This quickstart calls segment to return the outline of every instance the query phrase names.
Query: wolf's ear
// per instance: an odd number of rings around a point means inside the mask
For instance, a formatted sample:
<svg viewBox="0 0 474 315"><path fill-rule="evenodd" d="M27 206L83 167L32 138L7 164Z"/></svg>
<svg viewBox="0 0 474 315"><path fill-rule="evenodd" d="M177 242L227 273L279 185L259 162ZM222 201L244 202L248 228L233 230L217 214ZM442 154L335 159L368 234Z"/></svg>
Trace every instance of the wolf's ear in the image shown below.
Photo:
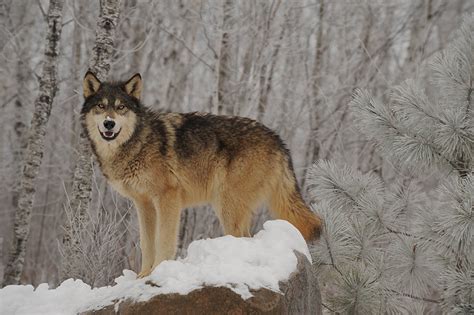
<svg viewBox="0 0 474 315"><path fill-rule="evenodd" d="M142 80L141 76L138 72L137 74L133 75L124 85L123 87L126 93L131 96L137 98L135 99L140 99L142 90Z"/></svg>
<svg viewBox="0 0 474 315"><path fill-rule="evenodd" d="M85 76L83 82L83 94L85 98L95 94L99 90L101 83L97 77L90 71L88 71Z"/></svg>

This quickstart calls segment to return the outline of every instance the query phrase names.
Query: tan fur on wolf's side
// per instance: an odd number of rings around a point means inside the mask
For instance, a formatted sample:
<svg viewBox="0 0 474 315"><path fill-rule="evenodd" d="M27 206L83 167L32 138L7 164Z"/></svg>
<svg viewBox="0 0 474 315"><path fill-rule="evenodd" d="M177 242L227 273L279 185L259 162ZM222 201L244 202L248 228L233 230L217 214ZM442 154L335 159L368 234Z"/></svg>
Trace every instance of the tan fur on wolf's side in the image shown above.
<svg viewBox="0 0 474 315"><path fill-rule="evenodd" d="M253 210L266 203L274 216L288 221L298 228L306 240L318 238L321 222L303 201L297 185L290 156L279 136L258 122L247 118L195 113L156 113L143 106L139 100L142 88L142 81L139 73L125 83L102 83L89 71L83 81L85 102L81 112L82 122L87 132L103 173L111 184L120 194L133 200L137 209L140 228L140 240L142 255L141 277L148 275L161 261L174 258L175 254L180 213L183 208L211 203L226 233L236 236L248 236Z"/></svg>

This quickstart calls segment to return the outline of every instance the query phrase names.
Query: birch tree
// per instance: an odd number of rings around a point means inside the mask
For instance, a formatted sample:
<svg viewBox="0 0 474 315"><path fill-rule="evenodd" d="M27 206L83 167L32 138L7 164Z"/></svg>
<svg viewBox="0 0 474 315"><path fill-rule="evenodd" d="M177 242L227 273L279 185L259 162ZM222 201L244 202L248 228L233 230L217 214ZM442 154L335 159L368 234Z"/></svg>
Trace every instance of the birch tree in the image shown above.
<svg viewBox="0 0 474 315"><path fill-rule="evenodd" d="M14 231L14 236L12 246L5 273L4 280L4 285L19 283L25 262L26 245L29 237L30 226L33 204L36 190L35 185L35 181L41 165L44 147L44 139L46 135L46 129L50 114L52 105L57 91L57 66L59 54L59 45L62 28L62 14L63 2L60 0L51 0L49 6L47 17L48 28L44 56L43 72L40 81L40 86L39 93L35 101L35 109L28 135L27 144L20 187L18 206L15 212Z"/></svg>
<svg viewBox="0 0 474 315"><path fill-rule="evenodd" d="M73 177L73 185L69 207L71 211L67 222L63 239L63 247L62 277L80 276L86 266L80 267L80 261L77 260L85 254L80 251L79 237L81 232L87 224L88 217L87 213L89 209L92 187L93 165L93 156L90 144L85 130L81 131L77 150L78 156ZM121 4L121 0L100 0L100 10L97 22L95 44L92 51L89 68L101 81L106 81L110 69L112 56L114 52L115 38L115 33L119 19L120 8ZM74 266L79 269L74 271L80 275L72 274Z"/></svg>

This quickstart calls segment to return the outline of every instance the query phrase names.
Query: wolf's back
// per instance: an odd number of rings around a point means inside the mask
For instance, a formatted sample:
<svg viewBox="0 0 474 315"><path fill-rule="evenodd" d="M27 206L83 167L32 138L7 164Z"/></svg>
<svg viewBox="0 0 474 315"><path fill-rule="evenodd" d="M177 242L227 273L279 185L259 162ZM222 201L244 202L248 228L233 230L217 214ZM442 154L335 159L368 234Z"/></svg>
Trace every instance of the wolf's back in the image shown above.
<svg viewBox="0 0 474 315"><path fill-rule="evenodd" d="M180 125L175 127L176 141L175 147L179 157L186 158L205 152L225 156L230 160L250 150L263 150L267 152L280 152L283 154L288 154L286 148L278 135L262 124L249 118L232 116L221 116L203 113L187 113L181 115L182 119Z"/></svg>

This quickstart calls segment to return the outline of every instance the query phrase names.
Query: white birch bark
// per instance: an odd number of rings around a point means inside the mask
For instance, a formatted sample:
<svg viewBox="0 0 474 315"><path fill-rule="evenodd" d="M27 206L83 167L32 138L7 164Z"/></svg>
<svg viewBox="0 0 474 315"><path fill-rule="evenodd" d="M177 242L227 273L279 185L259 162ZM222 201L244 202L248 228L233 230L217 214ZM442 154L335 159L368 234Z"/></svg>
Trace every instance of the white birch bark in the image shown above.
<svg viewBox="0 0 474 315"><path fill-rule="evenodd" d="M70 202L69 206L72 214L66 225L63 241L64 260L62 264L61 277L70 277L72 272L72 267L77 264L77 258L81 256L78 246L75 242L78 242L77 235L86 223L88 211L91 199L93 167L93 156L89 140L88 139L85 130L82 130L77 148L78 154L78 159L76 163L73 178L73 184ZM119 17L121 0L100 0L100 13L97 21L96 38L94 48L93 46L90 62L90 69L102 82L107 78L114 49L115 41L115 35Z"/></svg>
<svg viewBox="0 0 474 315"><path fill-rule="evenodd" d="M57 90L57 67L59 52L59 44L62 27L62 12L63 4L62 0L51 0L49 6L47 18L48 24L48 30L47 34L42 77L40 79L40 87L39 94L35 101L35 109L29 132L28 137L22 176L20 184L20 193L14 221L14 233L12 245L4 276L4 285L13 284L19 284L25 261L26 246L29 234L33 203L36 190L35 183L42 161L44 146L44 139L53 101Z"/></svg>

